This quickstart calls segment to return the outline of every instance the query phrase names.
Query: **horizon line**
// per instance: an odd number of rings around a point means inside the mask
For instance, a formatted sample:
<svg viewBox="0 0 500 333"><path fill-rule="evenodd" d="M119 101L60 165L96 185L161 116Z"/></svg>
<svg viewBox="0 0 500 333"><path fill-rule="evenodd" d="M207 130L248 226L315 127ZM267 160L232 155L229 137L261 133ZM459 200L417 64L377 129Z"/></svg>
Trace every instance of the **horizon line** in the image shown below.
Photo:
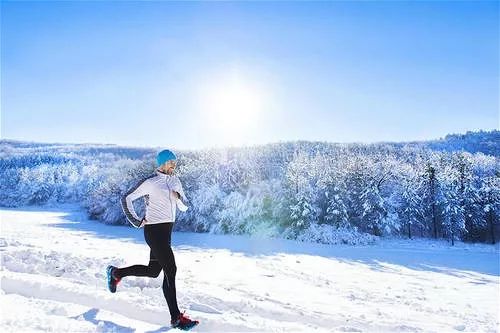
<svg viewBox="0 0 500 333"><path fill-rule="evenodd" d="M470 133L492 133L500 131L499 129L481 129L477 130L469 130L464 133L463 132L457 133L449 133L444 136L437 138L432 138L420 140L400 141L381 141L363 142L357 141L345 142L341 142L314 140L306 140L302 139L292 140L287 140L256 144L240 145L236 146L210 147L188 148L179 148L180 151L189 151L236 148L243 148L260 147L268 145L290 143L306 142L311 143L342 144L359 144L363 145L382 144L420 143L431 141L436 141L443 140L450 135L466 135ZM0 143L7 141L19 143L40 144L46 145L87 146L111 146L124 148L147 149L153 149L160 148L163 146L141 146L123 145L115 143L101 143L83 142L79 143L71 142L50 142L27 140L1 138Z"/></svg>

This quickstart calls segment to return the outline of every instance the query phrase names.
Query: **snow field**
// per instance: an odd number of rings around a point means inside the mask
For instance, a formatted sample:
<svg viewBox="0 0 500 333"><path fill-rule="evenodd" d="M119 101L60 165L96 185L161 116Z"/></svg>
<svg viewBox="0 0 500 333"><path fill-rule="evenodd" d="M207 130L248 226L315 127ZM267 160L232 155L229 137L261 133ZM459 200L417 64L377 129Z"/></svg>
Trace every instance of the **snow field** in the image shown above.
<svg viewBox="0 0 500 333"><path fill-rule="evenodd" d="M441 242L388 240L372 246L333 246L278 240L261 240L248 237L182 233L174 233L173 240L178 270L177 285L179 307L190 316L201 321L195 332L458 332L497 332L499 323L499 299L498 248L459 243L453 249ZM108 293L105 284L105 269L108 264L118 265L147 264L149 250L142 237L142 231L131 228L105 225L86 219L83 211L73 205L56 208L1 209L1 330L12 332L37 331L70 332L164 332L170 330L168 310L161 290L162 276L155 279L134 277L123 278L115 294Z"/></svg>

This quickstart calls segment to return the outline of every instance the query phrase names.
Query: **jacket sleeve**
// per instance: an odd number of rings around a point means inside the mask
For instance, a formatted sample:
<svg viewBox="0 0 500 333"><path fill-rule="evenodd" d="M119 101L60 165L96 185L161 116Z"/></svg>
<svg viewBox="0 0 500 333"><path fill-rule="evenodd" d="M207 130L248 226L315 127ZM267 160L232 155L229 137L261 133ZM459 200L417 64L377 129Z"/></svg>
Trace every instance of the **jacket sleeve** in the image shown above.
<svg viewBox="0 0 500 333"><path fill-rule="evenodd" d="M179 193L183 201L187 201L187 199L183 190L183 188L179 178L177 177L175 177L175 180L173 186L173 190Z"/></svg>
<svg viewBox="0 0 500 333"><path fill-rule="evenodd" d="M146 180L141 180L136 186L131 189L122 197L121 202L122 208L125 215L127 219L134 227L139 228L141 224L142 219L138 217L137 213L136 213L133 205L133 201L139 198L148 194L147 185L148 184Z"/></svg>
<svg viewBox="0 0 500 333"><path fill-rule="evenodd" d="M183 203L187 201L187 197L186 197L181 183L178 177L176 177L175 180L173 190L177 192L180 196L181 198L177 199L177 208L182 211L184 212L189 208Z"/></svg>

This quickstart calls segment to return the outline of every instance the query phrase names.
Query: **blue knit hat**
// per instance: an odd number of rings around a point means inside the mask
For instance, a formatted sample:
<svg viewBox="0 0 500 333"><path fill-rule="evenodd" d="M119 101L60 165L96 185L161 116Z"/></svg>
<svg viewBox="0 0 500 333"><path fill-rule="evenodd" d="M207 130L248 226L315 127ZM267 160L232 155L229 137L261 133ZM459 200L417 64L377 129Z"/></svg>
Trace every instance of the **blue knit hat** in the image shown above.
<svg viewBox="0 0 500 333"><path fill-rule="evenodd" d="M160 166L164 164L166 162L172 160L176 160L176 155L171 151L167 149L168 150L164 150L158 153L157 158L157 165Z"/></svg>

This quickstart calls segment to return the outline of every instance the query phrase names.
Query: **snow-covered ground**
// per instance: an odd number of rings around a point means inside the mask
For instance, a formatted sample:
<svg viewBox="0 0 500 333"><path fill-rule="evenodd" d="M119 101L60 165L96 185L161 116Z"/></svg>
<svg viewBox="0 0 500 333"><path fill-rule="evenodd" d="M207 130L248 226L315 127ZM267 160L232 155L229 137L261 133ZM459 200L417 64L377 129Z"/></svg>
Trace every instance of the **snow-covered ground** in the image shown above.
<svg viewBox="0 0 500 333"><path fill-rule="evenodd" d="M314 332L393 332L441 332L468 331L495 332L499 330L499 248L489 245L470 245L459 243L453 248L443 241L417 241L387 240L371 246L330 246L279 240L262 240L249 237L183 233L174 233L173 240L178 269L177 277L179 306L189 315L201 321L195 332L286 332L291 331ZM110 332L163 332L169 330L169 316L161 289L162 278L126 278L119 284L117 294L108 293L105 283L105 269L108 264L121 266L139 263L147 264L149 252L141 230L126 227L108 226L86 219L83 211L73 205L56 208L2 209L0 249L2 266L1 277L1 331Z"/></svg>

